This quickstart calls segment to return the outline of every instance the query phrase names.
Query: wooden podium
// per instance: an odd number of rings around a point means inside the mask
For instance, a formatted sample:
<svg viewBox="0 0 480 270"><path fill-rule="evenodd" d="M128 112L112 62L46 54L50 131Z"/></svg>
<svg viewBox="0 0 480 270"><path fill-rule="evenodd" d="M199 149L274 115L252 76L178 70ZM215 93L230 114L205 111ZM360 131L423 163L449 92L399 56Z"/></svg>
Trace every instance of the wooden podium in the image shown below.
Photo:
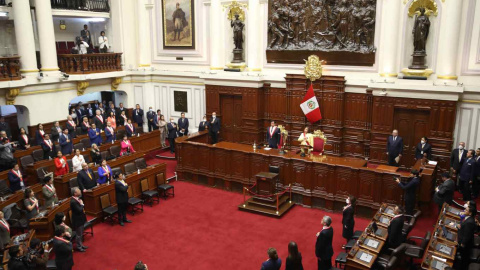
<svg viewBox="0 0 480 270"><path fill-rule="evenodd" d="M271 216L280 217L295 205L294 204L291 199L291 190L285 190L277 191L278 174L269 172L260 172L255 176L256 184L250 189L244 186L244 202L238 206L240 210L263 214ZM247 191L252 197L246 200Z"/></svg>

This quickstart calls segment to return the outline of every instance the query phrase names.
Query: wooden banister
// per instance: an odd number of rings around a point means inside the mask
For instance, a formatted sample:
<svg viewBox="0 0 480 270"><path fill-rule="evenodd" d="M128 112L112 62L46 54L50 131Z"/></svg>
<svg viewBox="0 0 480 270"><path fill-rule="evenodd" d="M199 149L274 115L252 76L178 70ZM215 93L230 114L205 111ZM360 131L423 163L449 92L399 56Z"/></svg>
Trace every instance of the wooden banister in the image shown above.
<svg viewBox="0 0 480 270"><path fill-rule="evenodd" d="M121 62L122 53L95 53L93 54L58 54L58 62L60 70L68 74L82 74L97 73L117 71L122 71Z"/></svg>
<svg viewBox="0 0 480 270"><path fill-rule="evenodd" d="M21 80L20 67L20 56L14 56L10 57L0 57L0 81L2 81Z"/></svg>

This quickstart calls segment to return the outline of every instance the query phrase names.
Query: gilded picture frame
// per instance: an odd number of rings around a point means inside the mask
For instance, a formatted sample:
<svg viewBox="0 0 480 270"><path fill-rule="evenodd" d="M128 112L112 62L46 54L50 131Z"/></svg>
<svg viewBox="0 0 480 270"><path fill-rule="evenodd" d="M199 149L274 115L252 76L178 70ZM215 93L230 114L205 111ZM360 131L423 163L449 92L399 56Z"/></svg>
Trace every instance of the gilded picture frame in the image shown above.
<svg viewBox="0 0 480 270"><path fill-rule="evenodd" d="M163 24L163 49L195 49L195 38L194 1L196 0L162 0L162 4L163 16L162 20Z"/></svg>

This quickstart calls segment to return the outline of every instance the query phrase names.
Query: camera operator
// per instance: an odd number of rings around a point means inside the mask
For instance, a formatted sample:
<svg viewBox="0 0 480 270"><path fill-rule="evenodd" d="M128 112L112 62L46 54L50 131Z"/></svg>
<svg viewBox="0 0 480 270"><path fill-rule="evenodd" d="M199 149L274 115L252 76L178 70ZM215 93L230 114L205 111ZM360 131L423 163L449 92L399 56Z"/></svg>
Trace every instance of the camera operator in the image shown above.
<svg viewBox="0 0 480 270"><path fill-rule="evenodd" d="M412 168L409 178L412 178L406 183L402 182L401 183L400 178L396 177L395 180L399 185L405 192L405 194L404 198L405 204L406 214L411 215L413 215L416 201L416 190L420 183L419 172L418 170Z"/></svg>
<svg viewBox="0 0 480 270"><path fill-rule="evenodd" d="M49 247L48 243L43 242L37 238L33 238L30 243L30 246L27 257L29 261L29 269L41 270L46 269L46 267L49 257Z"/></svg>
<svg viewBox="0 0 480 270"><path fill-rule="evenodd" d="M10 246L8 253L9 251L10 258L8 264L8 269L11 270L29 270L28 265L27 258L28 257L24 256L24 252L23 247L19 246L20 245Z"/></svg>

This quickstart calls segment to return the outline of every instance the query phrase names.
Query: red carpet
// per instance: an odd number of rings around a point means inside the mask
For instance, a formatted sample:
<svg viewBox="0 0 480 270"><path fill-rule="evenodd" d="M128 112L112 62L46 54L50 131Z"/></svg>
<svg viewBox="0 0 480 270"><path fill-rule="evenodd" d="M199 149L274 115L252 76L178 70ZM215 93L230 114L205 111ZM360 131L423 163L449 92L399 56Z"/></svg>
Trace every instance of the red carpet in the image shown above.
<svg viewBox="0 0 480 270"><path fill-rule="evenodd" d="M320 222L325 213L333 218L335 258L339 253L344 240L341 236L341 213L327 213L323 211L296 206L281 219L277 219L239 211L236 206L243 201L243 195L184 182L174 182L176 197L161 201L159 205L145 206L145 212L128 217L134 222L123 227L100 224L95 226L95 236L86 238L85 244L90 247L87 253L74 253L75 269L106 269L131 270L138 260L147 263L150 269L258 269L267 256L266 252L269 247L276 247L283 262L288 254L287 247L289 241L296 241L303 256L305 269L316 269L316 260L314 252L315 235L321 228ZM436 213L431 213L434 218L421 218L410 235L423 236L425 231L432 229ZM356 229L364 229L369 220L356 217Z"/></svg>

